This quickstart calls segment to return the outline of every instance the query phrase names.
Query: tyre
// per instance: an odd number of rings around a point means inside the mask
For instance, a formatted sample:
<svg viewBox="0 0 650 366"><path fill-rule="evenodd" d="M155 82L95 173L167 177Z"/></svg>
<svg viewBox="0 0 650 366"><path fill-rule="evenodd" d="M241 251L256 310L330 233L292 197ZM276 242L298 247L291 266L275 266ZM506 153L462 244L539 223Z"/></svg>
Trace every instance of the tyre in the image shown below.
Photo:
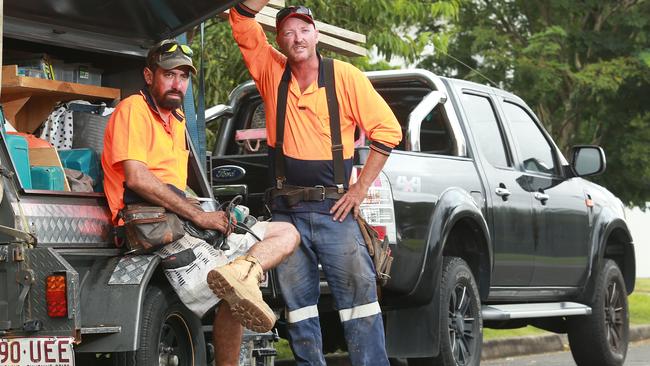
<svg viewBox="0 0 650 366"><path fill-rule="evenodd" d="M409 366L437 365L448 366L476 366L480 364L482 337L482 323L479 292L470 268L463 259L456 257L444 257L443 262L443 270L440 288L440 354L433 358L427 358L409 359Z"/></svg>
<svg viewBox="0 0 650 366"><path fill-rule="evenodd" d="M627 352L629 336L629 317L627 293L623 277L614 260L606 259L602 270L598 273L593 287L594 291L588 304L592 309L592 315L569 318L568 336L571 350L575 362L580 366L586 365L593 366L616 366L623 365Z"/></svg>
<svg viewBox="0 0 650 366"><path fill-rule="evenodd" d="M105 366L199 366L206 365L206 345L200 319L184 306L173 290L168 288L164 289L155 285L150 285L146 292L141 312L139 347L136 351L110 354L95 354L79 353L75 355L77 364L82 365Z"/></svg>
<svg viewBox="0 0 650 366"><path fill-rule="evenodd" d="M155 285L150 285L146 292L142 310L138 350L119 355L116 359L118 364L122 366L148 365L155 366L197 366L206 364L206 349L205 340L200 319L185 307L175 293L169 288L164 289Z"/></svg>

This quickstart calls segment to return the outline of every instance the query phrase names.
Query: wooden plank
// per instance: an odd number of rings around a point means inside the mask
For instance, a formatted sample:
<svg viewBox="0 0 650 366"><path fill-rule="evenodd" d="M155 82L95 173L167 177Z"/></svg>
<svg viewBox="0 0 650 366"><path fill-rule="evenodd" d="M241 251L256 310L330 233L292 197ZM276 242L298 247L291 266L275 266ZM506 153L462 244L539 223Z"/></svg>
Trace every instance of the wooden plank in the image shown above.
<svg viewBox="0 0 650 366"><path fill-rule="evenodd" d="M19 131L31 133L43 122L52 111L53 107L57 102L75 100L75 99L112 101L120 98L120 89L51 80L29 77L17 76L17 65L2 66L2 85L0 102L9 104L6 115Z"/></svg>
<svg viewBox="0 0 650 366"><path fill-rule="evenodd" d="M121 98L119 89L52 80L20 76L17 75L17 65L8 65L2 67L2 96L15 93L28 93L32 95L44 95L57 96L69 100L77 98L96 98L112 100Z"/></svg>
<svg viewBox="0 0 650 366"><path fill-rule="evenodd" d="M16 116L29 100L31 96L22 94L15 94L8 98L3 98L2 101L5 117L11 122L14 127L16 127Z"/></svg>
<svg viewBox="0 0 650 366"><path fill-rule="evenodd" d="M29 160L30 166L47 166L62 167L62 164L55 148L53 147L43 147L39 148L29 148Z"/></svg>
<svg viewBox="0 0 650 366"><path fill-rule="evenodd" d="M364 47L348 42L344 41L325 34L320 34L320 38L319 45L325 49L331 50L342 55L353 57L362 56L367 56L367 51ZM275 18L264 14L259 13L256 17L256 19L262 26L265 30L275 32Z"/></svg>
<svg viewBox="0 0 650 366"><path fill-rule="evenodd" d="M22 132L33 133L47 118L51 113L56 103L60 101L58 98L45 95L30 96L22 108L16 111L13 117L8 113L7 117L14 125L17 130Z"/></svg>
<svg viewBox="0 0 650 366"><path fill-rule="evenodd" d="M285 1L283 0L270 0L267 6L273 7L279 9L286 7Z"/></svg>
<svg viewBox="0 0 650 366"><path fill-rule="evenodd" d="M366 36L362 34L354 32L332 25L316 20L315 25L318 30L320 34L325 34L345 41L362 44L366 44ZM267 6L262 9L259 13L273 18L274 21L278 10Z"/></svg>
<svg viewBox="0 0 650 366"><path fill-rule="evenodd" d="M330 50L345 56L353 57L366 56L368 51L364 47L348 42L324 34L320 34L319 47ZM256 19L262 26L266 30L275 33L275 19L262 14L258 14ZM227 18L228 10L220 14L220 17Z"/></svg>

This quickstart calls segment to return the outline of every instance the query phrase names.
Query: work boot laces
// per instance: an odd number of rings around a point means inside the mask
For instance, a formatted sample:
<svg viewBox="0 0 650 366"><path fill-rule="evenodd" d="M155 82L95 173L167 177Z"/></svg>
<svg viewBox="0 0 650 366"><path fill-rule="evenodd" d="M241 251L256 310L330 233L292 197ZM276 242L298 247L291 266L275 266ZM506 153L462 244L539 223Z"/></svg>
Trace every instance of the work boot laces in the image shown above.
<svg viewBox="0 0 650 366"><path fill-rule="evenodd" d="M262 280L262 272L261 270L257 271L254 270L259 266L260 270L261 269L261 265L257 259L258 258L248 255L244 257L239 258L243 261L249 262L248 268L246 273L243 279L247 279L250 275L251 277L251 272L253 272L252 274L257 281L258 285Z"/></svg>

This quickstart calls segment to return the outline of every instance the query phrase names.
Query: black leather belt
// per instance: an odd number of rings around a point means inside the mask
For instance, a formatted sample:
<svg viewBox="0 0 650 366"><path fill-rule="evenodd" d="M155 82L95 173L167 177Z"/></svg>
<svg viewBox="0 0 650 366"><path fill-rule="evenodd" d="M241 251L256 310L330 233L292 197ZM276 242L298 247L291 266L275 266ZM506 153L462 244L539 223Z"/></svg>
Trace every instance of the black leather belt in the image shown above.
<svg viewBox="0 0 650 366"><path fill-rule="evenodd" d="M287 205L292 206L300 202L311 201L323 201L326 199L340 199L346 192L339 192L338 187L325 187L323 186L307 187L284 185L282 189L272 188L266 192L271 200L277 197L283 197Z"/></svg>

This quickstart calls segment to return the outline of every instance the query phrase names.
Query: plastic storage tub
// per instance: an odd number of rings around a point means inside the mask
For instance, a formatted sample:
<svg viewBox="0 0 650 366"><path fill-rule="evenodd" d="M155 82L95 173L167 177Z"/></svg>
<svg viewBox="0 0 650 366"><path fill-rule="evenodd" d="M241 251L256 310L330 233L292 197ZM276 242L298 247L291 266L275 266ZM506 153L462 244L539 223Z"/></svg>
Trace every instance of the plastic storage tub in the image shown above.
<svg viewBox="0 0 650 366"><path fill-rule="evenodd" d="M20 136L26 139L29 148L49 148L53 146L46 140L39 138L32 134L23 133L17 132L7 132L7 134Z"/></svg>
<svg viewBox="0 0 650 366"><path fill-rule="evenodd" d="M100 181L100 170L97 155L92 149L88 148L78 148L80 149L62 150L58 151L63 167L80 171L90 176L93 179L95 187Z"/></svg>
<svg viewBox="0 0 650 366"><path fill-rule="evenodd" d="M5 138L9 152L17 173L22 186L25 189L32 189L32 181L30 172L29 157L29 150L28 143L25 137L19 135L7 134L2 134Z"/></svg>
<svg viewBox="0 0 650 366"><path fill-rule="evenodd" d="M31 169L32 187L33 189L48 190L54 190L61 191L65 190L65 176L62 168L50 166L33 166Z"/></svg>
<svg viewBox="0 0 650 366"><path fill-rule="evenodd" d="M66 64L62 61L58 60L52 60L52 67L54 70L55 80L59 81L68 82L73 82L75 81L74 77L75 71L73 66Z"/></svg>
<svg viewBox="0 0 650 366"><path fill-rule="evenodd" d="M101 86L101 78L103 70L95 68L87 64L82 64L78 63L74 65L74 70L73 81L77 83L91 85Z"/></svg>

